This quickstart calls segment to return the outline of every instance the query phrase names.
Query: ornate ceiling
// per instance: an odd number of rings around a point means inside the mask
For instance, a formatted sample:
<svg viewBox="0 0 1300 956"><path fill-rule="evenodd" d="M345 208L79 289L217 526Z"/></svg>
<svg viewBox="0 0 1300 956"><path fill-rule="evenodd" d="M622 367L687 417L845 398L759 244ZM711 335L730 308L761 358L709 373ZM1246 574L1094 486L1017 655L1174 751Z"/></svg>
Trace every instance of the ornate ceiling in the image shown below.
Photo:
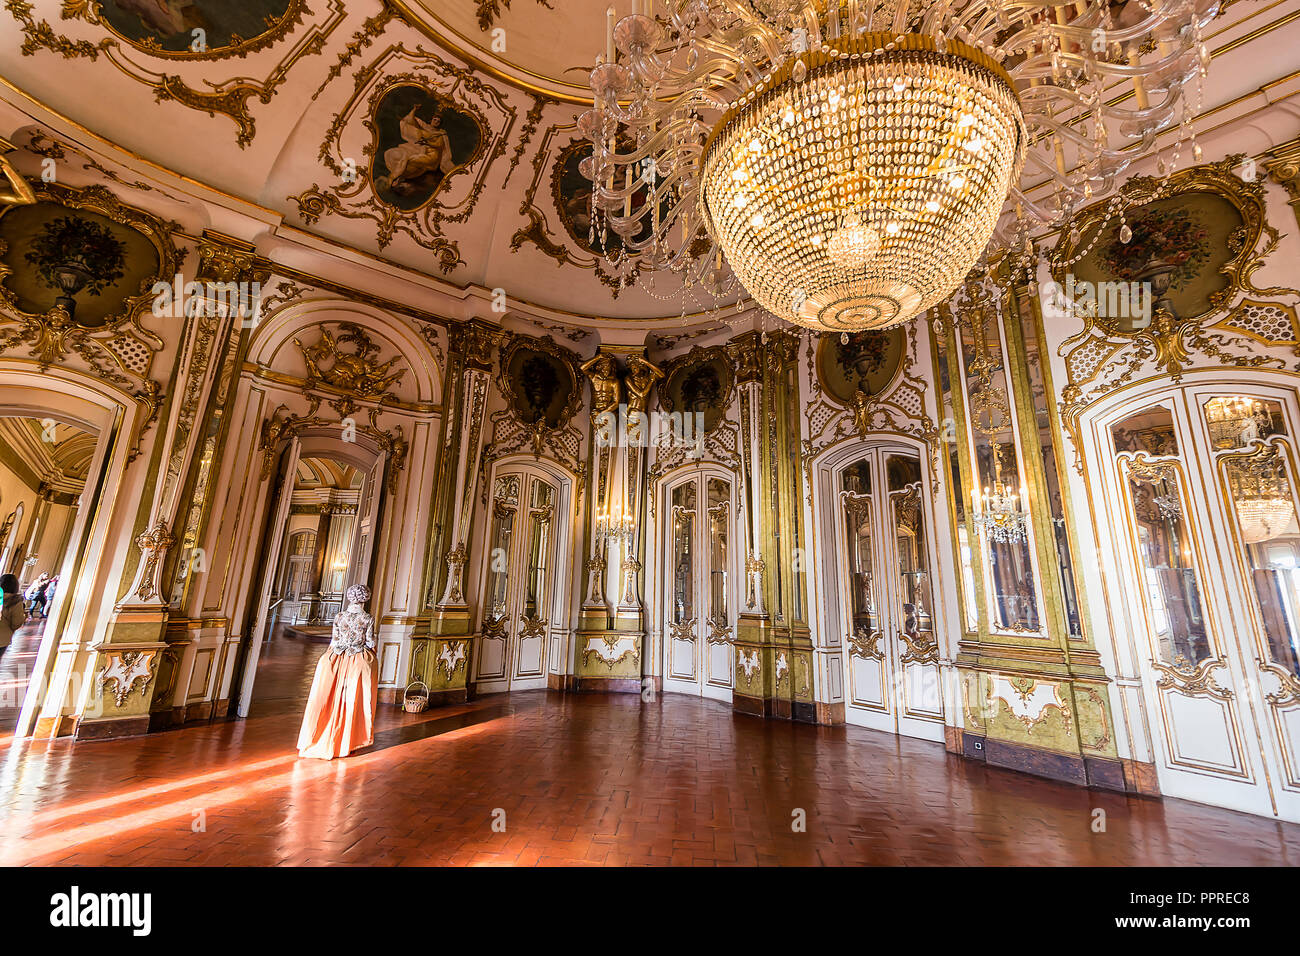
<svg viewBox="0 0 1300 956"><path fill-rule="evenodd" d="M0 136L18 148L7 158L27 176L39 176L47 159L58 164L60 181L95 179L166 212L190 230L213 229L271 248L280 240L419 273L455 292L503 290L507 309L535 306L561 320L682 318L680 286L662 282L650 294L636 287L624 289L603 269L588 240L584 181L576 171L582 148L573 126L586 73L575 34L590 36L591 60L600 41L604 7L591 1L546 5L536 0L442 3L372 0L2 0L0 12L0 97L12 104L0 123ZM692 315L718 304L687 299L685 312Z"/></svg>
<svg viewBox="0 0 1300 956"><path fill-rule="evenodd" d="M408 18L486 72L495 73L526 89L533 89L559 99L588 102L591 98L588 76L598 53L604 50L603 24L610 0L462 0L458 3L434 0L402 0Z"/></svg>
<svg viewBox="0 0 1300 956"><path fill-rule="evenodd" d="M584 325L618 326L643 337L650 330L675 338L718 326L715 301L683 295L669 279L620 290L589 240L584 181L576 169L584 149L574 127L589 68L602 42L605 3L592 0L0 0L0 137L17 148L6 157L29 178L54 169L60 184L76 187L97 183L198 235L208 229L249 241L270 257L310 272L326 256L359 268L390 272L400 282L436 291L442 300L549 317L555 332L578 342ZM1231 64L1216 68L1204 107L1238 103L1286 73L1285 26L1298 0L1238 0L1217 23L1209 44L1231 54ZM722 320L752 322L728 307Z"/></svg>
<svg viewBox="0 0 1300 956"><path fill-rule="evenodd" d="M34 419L5 417L0 419L0 444L9 449L15 459L28 469L35 485L43 484L55 491L74 496L79 495L84 485L96 447L95 436L74 427Z"/></svg>

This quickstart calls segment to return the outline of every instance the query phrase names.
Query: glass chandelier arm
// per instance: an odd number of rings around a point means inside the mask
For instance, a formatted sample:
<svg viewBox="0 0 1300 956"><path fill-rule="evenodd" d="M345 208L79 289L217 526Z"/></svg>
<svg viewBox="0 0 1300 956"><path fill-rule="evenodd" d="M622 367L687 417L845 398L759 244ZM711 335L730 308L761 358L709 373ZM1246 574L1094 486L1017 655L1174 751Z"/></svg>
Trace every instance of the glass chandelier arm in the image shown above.
<svg viewBox="0 0 1300 956"><path fill-rule="evenodd" d="M781 62L784 58L783 49L785 34L776 32L768 22L763 20L756 15L748 3L737 3L730 0L722 0L722 4L733 14L741 25L740 31L746 38L755 40L760 46L767 62L773 64Z"/></svg>

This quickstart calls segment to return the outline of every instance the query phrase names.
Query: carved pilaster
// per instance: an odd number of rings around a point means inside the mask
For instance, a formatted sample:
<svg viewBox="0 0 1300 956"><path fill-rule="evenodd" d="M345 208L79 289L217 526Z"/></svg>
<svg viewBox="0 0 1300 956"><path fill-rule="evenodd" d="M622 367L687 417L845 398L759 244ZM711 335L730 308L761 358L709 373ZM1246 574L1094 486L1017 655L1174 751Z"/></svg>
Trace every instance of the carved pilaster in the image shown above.
<svg viewBox="0 0 1300 956"><path fill-rule="evenodd" d="M446 557L448 575L445 589L438 606L439 611L469 608L463 592L463 570L468 554L468 538L471 525L473 501L477 486L479 460L482 453L484 426L490 381L489 372L476 364L470 366L468 358L461 385L460 402L463 413L457 453L451 529L449 540L451 545Z"/></svg>

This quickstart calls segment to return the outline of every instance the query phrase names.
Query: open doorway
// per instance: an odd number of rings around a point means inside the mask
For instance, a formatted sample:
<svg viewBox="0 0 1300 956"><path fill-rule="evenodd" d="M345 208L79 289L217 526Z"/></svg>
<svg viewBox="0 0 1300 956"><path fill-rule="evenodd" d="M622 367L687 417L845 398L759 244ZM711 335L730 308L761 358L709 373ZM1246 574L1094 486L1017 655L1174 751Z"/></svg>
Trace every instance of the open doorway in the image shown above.
<svg viewBox="0 0 1300 956"><path fill-rule="evenodd" d="M14 731L40 648L41 639L52 618L56 601L69 583L62 578L89 473L95 457L97 436L87 429L46 418L0 416L0 574L12 574L18 578L29 621L17 631L0 661L0 734Z"/></svg>
<svg viewBox="0 0 1300 956"><path fill-rule="evenodd" d="M328 442L306 440L286 450L264 540L264 561L255 586L250 639L244 659L240 716L262 716L302 709L308 697L316 664L329 645L334 619L344 607L344 591L353 583L368 582L382 486L382 457L369 458L356 445L344 452L330 448Z"/></svg>

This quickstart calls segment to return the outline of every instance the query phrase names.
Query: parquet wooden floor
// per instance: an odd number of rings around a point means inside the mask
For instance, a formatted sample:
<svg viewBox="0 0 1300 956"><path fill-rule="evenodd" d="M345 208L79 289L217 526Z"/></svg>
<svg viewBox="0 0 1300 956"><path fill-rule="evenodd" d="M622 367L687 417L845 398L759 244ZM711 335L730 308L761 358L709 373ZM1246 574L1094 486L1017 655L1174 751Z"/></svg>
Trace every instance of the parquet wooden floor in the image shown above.
<svg viewBox="0 0 1300 956"><path fill-rule="evenodd" d="M721 703L669 694L649 704L625 695L560 695L541 691L483 698L467 705L410 716L383 706L375 747L340 762L298 760L294 750L304 669L324 648L281 640L259 669L267 683L249 718L112 741L9 741L0 752L0 863L149 865L390 864L816 864L1300 865L1300 827L1175 800L1161 801L1094 792L960 760L936 745L854 728L824 728L738 716ZM1106 832L1092 833L1093 808L1106 810ZM806 814L806 833L791 829L796 810Z"/></svg>

